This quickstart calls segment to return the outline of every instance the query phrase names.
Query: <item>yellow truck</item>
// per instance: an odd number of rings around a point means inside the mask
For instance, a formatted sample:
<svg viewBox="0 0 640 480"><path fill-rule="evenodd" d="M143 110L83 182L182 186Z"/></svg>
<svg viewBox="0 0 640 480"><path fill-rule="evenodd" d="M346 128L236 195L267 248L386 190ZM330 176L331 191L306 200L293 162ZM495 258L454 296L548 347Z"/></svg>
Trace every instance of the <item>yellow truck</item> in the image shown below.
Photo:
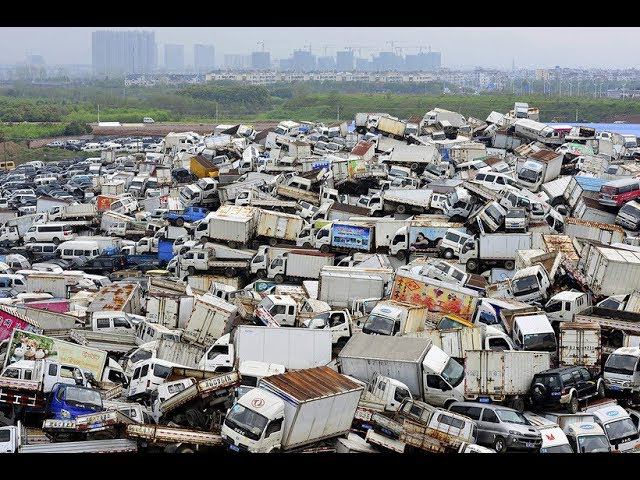
<svg viewBox="0 0 640 480"><path fill-rule="evenodd" d="M212 161L205 158L201 156L196 156L191 158L190 163L190 171L198 178L206 178L204 177L217 178L219 175L219 169Z"/></svg>

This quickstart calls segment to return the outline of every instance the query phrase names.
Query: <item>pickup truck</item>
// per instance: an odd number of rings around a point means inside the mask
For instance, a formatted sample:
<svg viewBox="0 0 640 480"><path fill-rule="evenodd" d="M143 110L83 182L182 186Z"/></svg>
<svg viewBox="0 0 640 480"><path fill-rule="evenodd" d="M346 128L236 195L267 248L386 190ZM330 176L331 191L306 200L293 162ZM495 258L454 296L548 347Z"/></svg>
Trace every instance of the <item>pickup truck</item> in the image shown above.
<svg viewBox="0 0 640 480"><path fill-rule="evenodd" d="M41 426L46 435L54 441L59 441L60 439L77 440L95 440L111 438L115 438L121 436L127 425L137 423L131 418L119 411L115 410L110 410L101 412L82 415L78 415L75 419L46 419Z"/></svg>
<svg viewBox="0 0 640 480"><path fill-rule="evenodd" d="M52 443L30 442L26 429L19 420L16 426L10 426L0 427L0 438L6 439L6 441L0 441L0 453L83 453L87 454L94 453L112 453L135 452L139 449L136 442L128 439L117 439Z"/></svg>
<svg viewBox="0 0 640 480"><path fill-rule="evenodd" d="M174 211L166 212L163 218L171 223L181 227L186 223L192 223L205 218L208 213L207 209L199 207L188 207L183 210L178 212Z"/></svg>
<svg viewBox="0 0 640 480"><path fill-rule="evenodd" d="M229 372L199 381L167 399L158 406L163 422L172 422L179 425L206 430L214 419L216 408L225 403L228 399L232 400L233 389L240 384L240 377L238 372Z"/></svg>
<svg viewBox="0 0 640 480"><path fill-rule="evenodd" d="M192 430L180 428L173 428L162 426L136 425L132 424L127 426L125 435L129 438L137 440L142 447L151 451L160 449L167 453L193 453L197 451L204 451L214 448L223 446L221 435L203 431Z"/></svg>

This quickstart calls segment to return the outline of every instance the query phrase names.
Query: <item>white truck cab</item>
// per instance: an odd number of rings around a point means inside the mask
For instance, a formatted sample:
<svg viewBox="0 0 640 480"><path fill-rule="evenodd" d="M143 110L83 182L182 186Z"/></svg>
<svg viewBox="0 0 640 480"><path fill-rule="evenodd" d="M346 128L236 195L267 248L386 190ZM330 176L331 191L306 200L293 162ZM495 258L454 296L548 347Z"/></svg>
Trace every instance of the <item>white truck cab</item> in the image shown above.
<svg viewBox="0 0 640 480"><path fill-rule="evenodd" d="M539 415L529 412L524 412L524 415L541 434L542 442L540 453L572 453L574 452L565 433L558 424L553 421Z"/></svg>
<svg viewBox="0 0 640 480"><path fill-rule="evenodd" d="M353 332L351 314L346 310L334 310L323 312L310 319L305 320L302 325L307 328L318 329L329 329L332 334L332 344L337 345L343 345L351 336Z"/></svg>
<svg viewBox="0 0 640 480"><path fill-rule="evenodd" d="M296 302L291 296L285 295L266 295L256 308L254 314L259 320L268 325L274 322L278 325L285 326L295 326L298 313L298 306Z"/></svg>
<svg viewBox="0 0 640 480"><path fill-rule="evenodd" d="M473 235L469 235L458 230L451 228L447 230L438 247L441 255L448 260L460 255L465 244L473 241L474 237Z"/></svg>
<svg viewBox="0 0 640 480"><path fill-rule="evenodd" d="M215 341L213 345L205 352L198 365L198 368L203 370L217 372L227 372L233 369L235 355L234 351L234 347L231 341L231 334L225 334Z"/></svg>
<svg viewBox="0 0 640 480"><path fill-rule="evenodd" d="M551 297L545 306L544 309L550 322L573 321L575 315L580 313L591 306L590 296L583 292L565 291L557 294Z"/></svg>
<svg viewBox="0 0 640 480"><path fill-rule="evenodd" d="M108 310L92 312L91 317L91 327L94 332L130 333L133 333L134 329L134 325L128 314L122 311Z"/></svg>
<svg viewBox="0 0 640 480"><path fill-rule="evenodd" d="M640 393L640 347L622 347L617 349L609 355L605 363L603 376L607 392L615 394L630 395L637 398Z"/></svg>
<svg viewBox="0 0 640 480"><path fill-rule="evenodd" d="M594 415L597 424L601 426L609 440L612 450L621 451L625 451L635 449L640 442L638 428L627 411L614 401L609 404L603 405L599 404L586 410Z"/></svg>
<svg viewBox="0 0 640 480"><path fill-rule="evenodd" d="M250 361L246 361L240 362L238 369L241 379L240 384L237 388L235 394L236 398L239 398L249 391L257 386L260 379L272 375L281 374L285 372L285 366L279 364L256 361Z"/></svg>

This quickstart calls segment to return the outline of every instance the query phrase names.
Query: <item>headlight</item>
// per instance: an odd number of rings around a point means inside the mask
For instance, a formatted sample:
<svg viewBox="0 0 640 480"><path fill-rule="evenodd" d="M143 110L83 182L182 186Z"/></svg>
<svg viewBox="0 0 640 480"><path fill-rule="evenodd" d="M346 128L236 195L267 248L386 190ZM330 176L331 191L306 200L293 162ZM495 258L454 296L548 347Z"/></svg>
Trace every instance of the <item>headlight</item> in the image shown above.
<svg viewBox="0 0 640 480"><path fill-rule="evenodd" d="M70 412L64 409L62 409L61 412L61 416L64 418L70 418Z"/></svg>
<svg viewBox="0 0 640 480"><path fill-rule="evenodd" d="M520 435L520 433L516 431L510 430L509 429L509 434L514 435Z"/></svg>

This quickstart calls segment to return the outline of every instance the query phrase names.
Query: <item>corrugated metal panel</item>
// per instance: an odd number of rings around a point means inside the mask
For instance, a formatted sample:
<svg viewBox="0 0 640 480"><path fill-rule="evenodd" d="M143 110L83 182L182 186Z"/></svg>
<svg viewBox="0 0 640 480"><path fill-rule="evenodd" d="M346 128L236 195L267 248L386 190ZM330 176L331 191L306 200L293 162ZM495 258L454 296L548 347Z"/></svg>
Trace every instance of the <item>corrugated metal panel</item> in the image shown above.
<svg viewBox="0 0 640 480"><path fill-rule="evenodd" d="M425 352L431 341L428 339L401 337L394 337L370 335L360 333L353 336L339 354L339 358L361 358L382 360L411 361L417 362L421 360Z"/></svg>
<svg viewBox="0 0 640 480"><path fill-rule="evenodd" d="M356 390L363 387L328 367L323 366L307 369L287 372L283 374L270 376L263 381L301 402Z"/></svg>

